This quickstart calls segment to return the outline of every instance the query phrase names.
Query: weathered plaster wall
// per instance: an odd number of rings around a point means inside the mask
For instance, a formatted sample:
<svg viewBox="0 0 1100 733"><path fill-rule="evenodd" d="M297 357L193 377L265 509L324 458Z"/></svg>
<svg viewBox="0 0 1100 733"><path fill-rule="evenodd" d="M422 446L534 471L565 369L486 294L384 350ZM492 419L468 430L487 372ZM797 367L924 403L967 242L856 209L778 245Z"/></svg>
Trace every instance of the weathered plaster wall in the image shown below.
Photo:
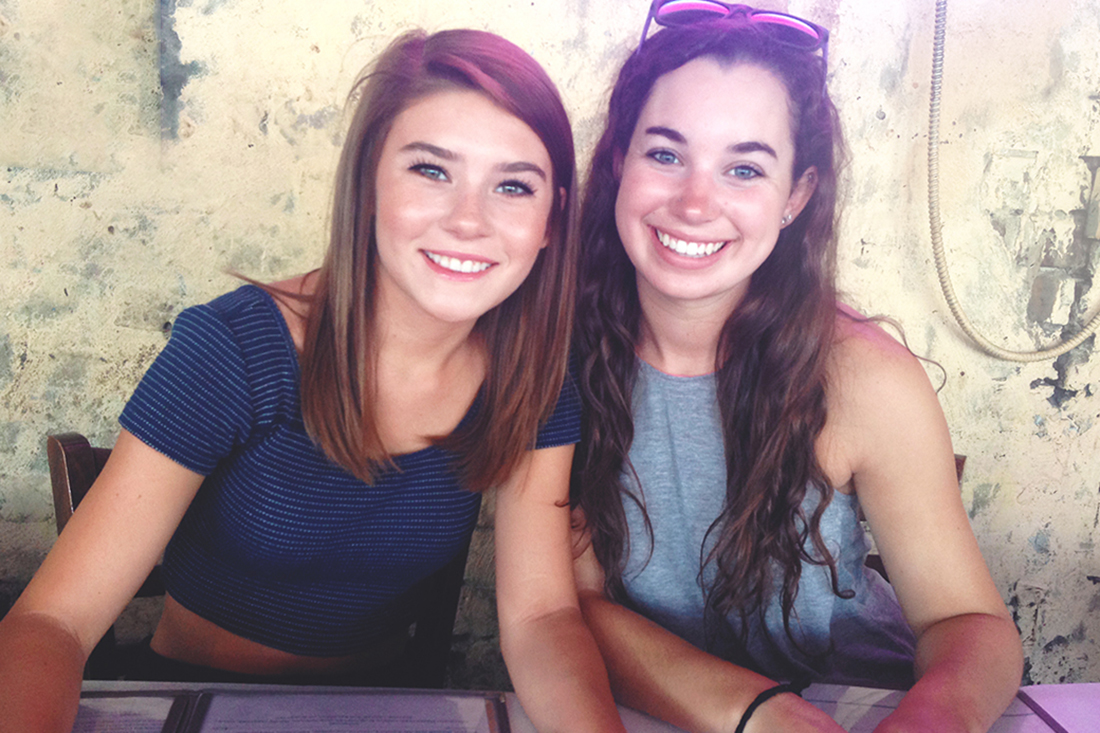
<svg viewBox="0 0 1100 733"><path fill-rule="evenodd" d="M1020 366L983 356L969 344L949 314L932 268L927 219L927 116L934 2L841 6L835 29L841 51L832 79L853 152L841 257L841 281L852 302L867 313L887 313L901 321L914 351L942 363L948 381L940 394L958 452L968 456L962 489L981 548L1021 630L1028 659L1027 677L1040 682L1100 680L1100 557L1096 545L1100 500L1096 384L1100 369L1090 341L1065 357ZM1100 152L1100 3L1073 1L956 2L949 6L941 130L940 179L946 249L958 298L981 333L1004 349L1031 350L1078 329L1083 315L1100 309L1100 294L1090 289L1097 265L1097 231L1085 232L1094 167L1087 158Z"/></svg>
<svg viewBox="0 0 1100 733"><path fill-rule="evenodd" d="M342 134L344 96L358 69L402 29L468 26L498 31L528 49L560 84L574 119L580 149L586 152L600 126L600 105L614 70L636 39L648 0L411 0L369 3L306 3L288 0L0 0L0 548L0 580L9 591L26 582L54 537L43 440L48 432L74 428L107 445L117 433L116 416L180 310L235 287L226 269L270 280L315 267L323 249L329 183ZM832 86L853 149L841 249L841 282L851 302L865 312L893 315L904 327L914 351L942 363L948 380L941 394L959 453L969 456L962 491L983 551L1024 635L1031 680L1100 680L1100 561L1096 547L1100 502L1095 361L1090 342L1067 358L1020 366L984 357L963 339L938 290L927 244L925 157L934 2L879 3L863 0L769 2L831 27ZM942 136L941 186L948 256L959 297L981 332L1010 348L1030 349L1076 327L1100 302L1089 290L1096 267L1096 219L1086 213L1100 140L1100 8L1096 0L955 0L949 11ZM471 671L461 682L499 687L491 609L491 559L475 551L460 630L467 635ZM487 525L477 536L475 550L491 544Z"/></svg>

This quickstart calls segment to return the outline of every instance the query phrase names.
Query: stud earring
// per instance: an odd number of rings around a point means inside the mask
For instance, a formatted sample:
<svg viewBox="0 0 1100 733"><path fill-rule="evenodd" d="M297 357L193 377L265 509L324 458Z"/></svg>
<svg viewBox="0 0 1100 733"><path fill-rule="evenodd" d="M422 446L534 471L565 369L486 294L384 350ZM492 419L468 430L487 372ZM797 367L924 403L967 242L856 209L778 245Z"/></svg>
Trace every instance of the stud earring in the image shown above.
<svg viewBox="0 0 1100 733"><path fill-rule="evenodd" d="M791 222L792 216L788 213L784 214L781 220L781 226L785 226Z"/></svg>

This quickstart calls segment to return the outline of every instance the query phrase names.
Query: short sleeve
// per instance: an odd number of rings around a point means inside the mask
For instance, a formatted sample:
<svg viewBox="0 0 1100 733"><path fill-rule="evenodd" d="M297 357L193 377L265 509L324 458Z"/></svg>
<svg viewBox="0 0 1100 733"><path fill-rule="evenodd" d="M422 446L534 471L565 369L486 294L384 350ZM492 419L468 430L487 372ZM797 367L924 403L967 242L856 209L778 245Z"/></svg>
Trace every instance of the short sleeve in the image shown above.
<svg viewBox="0 0 1100 733"><path fill-rule="evenodd" d="M174 323L170 340L146 373L120 416L120 424L144 443L187 468L205 476L210 474L219 461L247 437L251 420L249 384L242 352L229 328L216 311L208 306L197 306L183 311Z"/></svg>
<svg viewBox="0 0 1100 733"><path fill-rule="evenodd" d="M553 413L538 433L535 448L539 449L574 444L580 441L582 408L575 375L575 359L570 359L567 373Z"/></svg>

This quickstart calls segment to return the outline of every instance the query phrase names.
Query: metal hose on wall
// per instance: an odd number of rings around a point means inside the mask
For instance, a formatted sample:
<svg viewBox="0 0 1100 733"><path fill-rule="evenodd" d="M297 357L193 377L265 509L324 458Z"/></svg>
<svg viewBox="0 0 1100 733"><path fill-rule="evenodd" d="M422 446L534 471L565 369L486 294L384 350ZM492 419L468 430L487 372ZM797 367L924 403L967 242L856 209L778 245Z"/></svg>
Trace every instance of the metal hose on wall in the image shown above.
<svg viewBox="0 0 1100 733"><path fill-rule="evenodd" d="M977 332L960 306L952 285L944 252L939 200L939 144L940 100L943 66L947 0L937 0L931 85L929 134L928 144L929 208L932 248L938 277L947 303L960 328L986 353L1002 360L1018 362L1034 362L1058 357L1079 345L1100 328L1100 312L1093 316L1083 330L1071 338L1054 347L1037 351L1021 352L1005 350L993 344Z"/></svg>

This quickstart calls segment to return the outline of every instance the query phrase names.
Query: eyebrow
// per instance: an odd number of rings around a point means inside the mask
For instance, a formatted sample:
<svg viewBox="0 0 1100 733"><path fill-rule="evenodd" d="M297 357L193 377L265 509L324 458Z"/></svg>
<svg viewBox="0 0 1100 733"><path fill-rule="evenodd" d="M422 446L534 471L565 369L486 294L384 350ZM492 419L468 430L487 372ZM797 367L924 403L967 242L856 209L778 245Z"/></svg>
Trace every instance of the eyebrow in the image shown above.
<svg viewBox="0 0 1100 733"><path fill-rule="evenodd" d="M742 154L754 152L762 152L778 159L776 151L770 146L764 143L756 141L749 141L728 146L727 151ZM678 144L686 144L687 140L681 133L673 129L661 126L652 126L645 130L646 134L660 136Z"/></svg>
<svg viewBox="0 0 1100 733"><path fill-rule="evenodd" d="M533 163L522 161L507 164L501 167L502 171L508 173L529 172L546 181L548 177L541 167Z"/></svg>
<svg viewBox="0 0 1100 733"><path fill-rule="evenodd" d="M416 141L406 145L401 148L402 151L422 151L445 160L456 160L459 156L453 152L444 148L424 142Z"/></svg>
<svg viewBox="0 0 1100 733"><path fill-rule="evenodd" d="M402 147L401 151L422 151L439 158L450 161L459 160L461 156L450 150L423 141L414 141ZM506 173L513 173L530 172L545 181L549 179L546 173L538 164L525 161L518 161L496 166L499 171Z"/></svg>

